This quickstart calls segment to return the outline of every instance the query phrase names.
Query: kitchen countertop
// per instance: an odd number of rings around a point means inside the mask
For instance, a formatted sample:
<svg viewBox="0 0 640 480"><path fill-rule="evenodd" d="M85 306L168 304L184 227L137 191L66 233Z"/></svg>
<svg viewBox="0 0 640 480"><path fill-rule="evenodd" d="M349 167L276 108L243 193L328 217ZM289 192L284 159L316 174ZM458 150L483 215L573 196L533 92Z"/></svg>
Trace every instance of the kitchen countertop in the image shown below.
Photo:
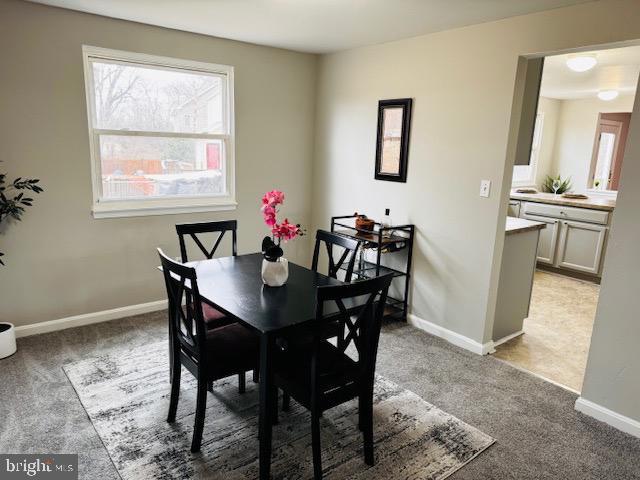
<svg viewBox="0 0 640 480"><path fill-rule="evenodd" d="M505 234L508 235L527 232L529 231L540 230L547 227L545 223L533 221L525 219L507 216Z"/></svg>
<svg viewBox="0 0 640 480"><path fill-rule="evenodd" d="M560 195L555 195L551 193L545 193L541 192L534 194L517 193L513 190L510 195L511 199L558 205L609 211L613 211L616 205L616 200L612 199L597 197L591 197L587 199L574 199L564 198Z"/></svg>

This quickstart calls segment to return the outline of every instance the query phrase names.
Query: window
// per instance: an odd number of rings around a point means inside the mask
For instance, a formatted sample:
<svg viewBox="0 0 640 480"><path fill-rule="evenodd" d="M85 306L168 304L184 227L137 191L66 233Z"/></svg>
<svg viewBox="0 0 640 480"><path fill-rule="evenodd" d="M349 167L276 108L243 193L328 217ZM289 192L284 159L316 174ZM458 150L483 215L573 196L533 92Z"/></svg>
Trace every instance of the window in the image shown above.
<svg viewBox="0 0 640 480"><path fill-rule="evenodd" d="M539 152L541 146L544 120L544 113L539 112L536 117L533 136L532 146L529 165L518 165L514 166L512 182L512 186L534 186L538 162Z"/></svg>
<svg viewBox="0 0 640 480"><path fill-rule="evenodd" d="M233 112L233 67L109 50L83 46L93 181L93 213L96 218L230 209L235 208Z"/></svg>

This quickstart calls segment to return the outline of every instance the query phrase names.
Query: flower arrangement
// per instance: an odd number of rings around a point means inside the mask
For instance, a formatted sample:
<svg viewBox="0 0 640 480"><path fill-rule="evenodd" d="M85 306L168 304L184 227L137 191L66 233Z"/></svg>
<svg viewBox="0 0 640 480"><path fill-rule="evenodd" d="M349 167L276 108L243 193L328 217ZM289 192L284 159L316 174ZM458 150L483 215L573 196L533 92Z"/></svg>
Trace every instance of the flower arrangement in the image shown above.
<svg viewBox="0 0 640 480"><path fill-rule="evenodd" d="M304 235L304 231L299 224L293 224L286 218L279 224L277 218L278 206L283 204L285 196L283 192L278 190L273 190L263 194L261 210L266 225L271 229L271 236L265 236L262 243L262 252L265 259L271 262L275 262L283 255L283 251L280 245L282 240L287 241L295 239L296 237Z"/></svg>

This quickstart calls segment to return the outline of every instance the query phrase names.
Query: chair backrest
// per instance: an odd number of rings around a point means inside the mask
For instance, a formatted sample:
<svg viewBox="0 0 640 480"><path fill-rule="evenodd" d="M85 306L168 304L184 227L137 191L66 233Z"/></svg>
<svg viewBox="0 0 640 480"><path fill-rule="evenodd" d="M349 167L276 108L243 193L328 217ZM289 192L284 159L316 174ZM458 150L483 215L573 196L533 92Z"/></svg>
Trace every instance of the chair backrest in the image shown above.
<svg viewBox="0 0 640 480"><path fill-rule="evenodd" d="M202 311L202 304L198 288L196 270L177 262L166 256L159 247L157 250L159 255L163 271L167 293L171 334L174 342L178 342L181 348L196 362L202 357L206 342L206 328Z"/></svg>
<svg viewBox="0 0 640 480"><path fill-rule="evenodd" d="M324 244L326 248L329 262L328 275L333 278L337 278L337 273L346 261L344 282L351 282L351 278L353 273L357 252L360 242L357 240L323 230L317 230L311 270L318 272L318 265L320 249L320 245ZM337 262L334 260L333 251L334 246L342 247L342 253Z"/></svg>
<svg viewBox="0 0 640 480"><path fill-rule="evenodd" d="M323 370L319 363L323 361L319 354L320 343L326 339L328 330L337 319L344 332L344 338L338 342L337 348L344 353L352 342L358 353L357 363L360 376L360 382L373 386L378 345L382 320L388 292L393 276L390 274L350 284L318 287L317 291L316 320L316 329L314 336L312 379L313 384L317 385L318 377L317 372ZM325 315L326 306L328 302L334 302L339 312ZM356 302L361 306L354 313L349 311L345 305L345 301Z"/></svg>
<svg viewBox="0 0 640 480"><path fill-rule="evenodd" d="M237 220L229 220L227 221L207 222L180 224L176 224L176 229L179 239L182 262L187 262L188 258L185 240L185 236L190 236L194 242L207 259L212 259L223 237L227 231L232 231L232 255L237 256ZM212 233L218 232L219 234L214 243L213 247L209 249L204 245L197 234Z"/></svg>

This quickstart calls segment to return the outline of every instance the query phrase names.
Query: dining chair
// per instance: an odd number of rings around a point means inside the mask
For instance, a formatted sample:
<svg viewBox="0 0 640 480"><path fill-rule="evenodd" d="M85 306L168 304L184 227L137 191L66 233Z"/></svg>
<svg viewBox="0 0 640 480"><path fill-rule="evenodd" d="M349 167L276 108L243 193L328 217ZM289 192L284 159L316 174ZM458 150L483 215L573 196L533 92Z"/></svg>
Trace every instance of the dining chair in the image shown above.
<svg viewBox="0 0 640 480"><path fill-rule="evenodd" d="M319 257L321 244L325 246L328 258L328 277L337 278L338 272L342 269L345 271L344 282L351 282L354 269L357 252L360 242L357 240L319 229L316 234L311 270L318 272ZM342 247L341 255L336 262L334 257L334 247Z"/></svg>
<svg viewBox="0 0 640 480"><path fill-rule="evenodd" d="M185 263L189 261L188 257L186 240L188 236L204 255L206 259L212 259L227 231L231 231L232 249L232 255L237 256L237 220L228 220L226 221L207 222L176 224L175 226L179 241L182 262ZM207 304L203 304L203 314L208 328L213 328L227 324L233 323L233 320L228 318L225 314ZM211 248L204 245L202 236L209 233L218 234Z"/></svg>
<svg viewBox="0 0 640 480"><path fill-rule="evenodd" d="M311 270L318 272L318 267L321 245L325 246L328 259L328 270L327 275L333 278L337 278L338 273L341 269L345 271L343 281L347 283L351 282L360 241L320 229L316 233L316 237L312 261ZM340 343L344 337L344 330L340 324L336 321L326 328L327 339L336 337ZM341 253L337 260L337 262L334 256L334 247L341 249ZM301 339L299 338L294 341L301 342L309 341L308 337Z"/></svg>
<svg viewBox="0 0 640 480"><path fill-rule="evenodd" d="M373 393L377 352L384 307L393 275L386 275L350 284L318 287L316 299L316 320L314 326L312 346L298 344L279 352L274 371L274 384L285 393L287 400L282 409L288 410L288 397L292 397L311 412L312 443L314 476L315 480L322 479L321 445L320 440L320 418L324 411L356 398L359 403L359 428L363 432L365 462L369 465L374 465L373 434ZM347 334L342 345L335 346L326 339L326 329L336 318L346 329ZM358 303L364 303L356 315L351 315L344 303L357 298ZM357 359L353 359L345 352L350 345L354 346ZM338 313L325 314L327 304L336 306Z"/></svg>
<svg viewBox="0 0 640 480"><path fill-rule="evenodd" d="M245 392L245 372L257 369L259 347L258 338L253 332L239 324L235 323L214 328L207 328L202 312L202 301L199 293L196 270L173 260L166 256L158 247L167 293L171 320L170 329L172 376L169 412L167 420L170 424L175 421L180 389L182 365L197 379L197 394L195 420L191 451L196 452L200 450L205 417L207 391L214 381L234 375L238 375L240 394Z"/></svg>
<svg viewBox="0 0 640 480"><path fill-rule="evenodd" d="M186 246L185 237L189 236L206 258L211 259L214 255L226 233L230 230L232 239L232 255L237 256L237 220L227 220L225 221L203 222L194 223L176 224L175 227L179 238L181 255L183 263L189 261ZM219 233L211 248L206 247L199 236L208 233Z"/></svg>
<svg viewBox="0 0 640 480"><path fill-rule="evenodd" d="M231 238L232 256L237 256L237 220L227 220L223 221L176 224L176 229L179 239L181 257L183 263L188 261L187 247L185 239L189 237L204 255L206 259L212 259L216 252L224 236L227 232L231 232ZM207 303L202 303L203 314L207 328L214 328L236 322L224 314ZM202 236L209 233L218 233L211 249L207 248L199 235ZM258 382L258 369L253 371L253 381Z"/></svg>

